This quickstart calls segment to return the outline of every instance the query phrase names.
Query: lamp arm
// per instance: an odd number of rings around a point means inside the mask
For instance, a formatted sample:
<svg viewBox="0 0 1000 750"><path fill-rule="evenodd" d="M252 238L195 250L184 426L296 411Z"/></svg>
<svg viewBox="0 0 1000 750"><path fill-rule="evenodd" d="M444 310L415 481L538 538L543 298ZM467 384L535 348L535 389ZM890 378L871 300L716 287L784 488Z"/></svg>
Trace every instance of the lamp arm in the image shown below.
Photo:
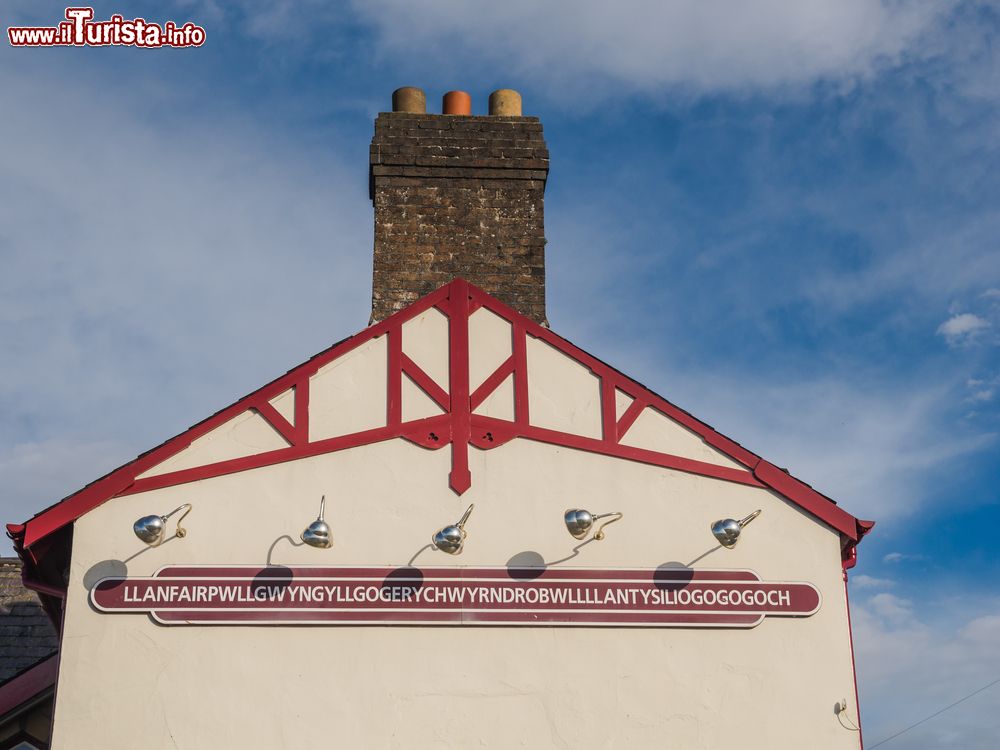
<svg viewBox="0 0 1000 750"><path fill-rule="evenodd" d="M181 525L181 523L186 516L191 512L193 506L189 503L186 503L179 506L163 517L164 521L168 520L172 516L179 511L183 510L184 511L177 521L177 528L175 534L177 537L182 538L186 535L186 530Z"/></svg>
<svg viewBox="0 0 1000 750"><path fill-rule="evenodd" d="M606 537L603 531L605 527L622 519L624 514L620 512L611 512L594 516L595 521L602 518L605 518L615 516L611 520L607 521L599 526L595 532L593 538L598 541L602 540Z"/></svg>
<svg viewBox="0 0 1000 750"><path fill-rule="evenodd" d="M464 530L464 526L471 514L474 508L474 504L470 504L461 518L455 525L460 529Z"/></svg>

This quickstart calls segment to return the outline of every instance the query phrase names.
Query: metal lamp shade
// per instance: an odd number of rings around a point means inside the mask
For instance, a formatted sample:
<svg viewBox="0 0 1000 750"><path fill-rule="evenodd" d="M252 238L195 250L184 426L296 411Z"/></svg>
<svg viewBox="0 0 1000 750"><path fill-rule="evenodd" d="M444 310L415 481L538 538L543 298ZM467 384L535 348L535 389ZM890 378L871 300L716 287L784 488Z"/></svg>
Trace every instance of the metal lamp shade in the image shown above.
<svg viewBox="0 0 1000 750"><path fill-rule="evenodd" d="M166 517L155 515L149 515L138 519L134 524L133 529L136 536L147 545L154 546L158 545L163 539L166 527Z"/></svg>
<svg viewBox="0 0 1000 750"><path fill-rule="evenodd" d="M182 510L183 512L177 521L175 536L179 538L185 537L187 532L180 524L193 507L190 503L185 503L164 515L151 515L140 518L133 524L133 531L138 538L148 545L155 547L162 543L166 536L166 525L169 519Z"/></svg>
<svg viewBox="0 0 1000 750"><path fill-rule="evenodd" d="M594 524L594 518L592 514L586 510L580 509L568 509L564 515L564 521L567 529L574 538L581 540L585 538Z"/></svg>
<svg viewBox="0 0 1000 750"><path fill-rule="evenodd" d="M304 543L315 548L326 549L332 547L333 543L331 529L324 519L325 505L325 494L321 499L320 509L318 517L301 533L300 538Z"/></svg>
<svg viewBox="0 0 1000 750"><path fill-rule="evenodd" d="M759 509L740 520L729 518L717 521L712 524L711 531L718 542L725 547L731 549L735 546L741 534L743 528L756 518L762 512Z"/></svg>
<svg viewBox="0 0 1000 750"><path fill-rule="evenodd" d="M456 525L450 525L441 529L434 534L432 538L432 542L437 549L452 555L461 554L467 534L464 529Z"/></svg>
<svg viewBox="0 0 1000 750"><path fill-rule="evenodd" d="M599 519L612 518L599 525L593 536L593 541L602 541L605 537L603 529L608 525L623 519L623 513L613 512L595 515L584 509L570 509L564 512L564 522L568 531L576 539L583 541Z"/></svg>
<svg viewBox="0 0 1000 750"><path fill-rule="evenodd" d="M454 524L443 527L432 536L432 544L439 550L448 554L456 555L461 553L467 534L464 527L475 505L471 503L460 520Z"/></svg>
<svg viewBox="0 0 1000 750"><path fill-rule="evenodd" d="M308 526L302 533L300 537L303 542L310 546L318 548L330 548L333 544L329 525L324 520L318 519Z"/></svg>
<svg viewBox="0 0 1000 750"><path fill-rule="evenodd" d="M711 528L714 536L723 547L731 548L735 546L741 533L741 527L738 521L732 518L716 521Z"/></svg>

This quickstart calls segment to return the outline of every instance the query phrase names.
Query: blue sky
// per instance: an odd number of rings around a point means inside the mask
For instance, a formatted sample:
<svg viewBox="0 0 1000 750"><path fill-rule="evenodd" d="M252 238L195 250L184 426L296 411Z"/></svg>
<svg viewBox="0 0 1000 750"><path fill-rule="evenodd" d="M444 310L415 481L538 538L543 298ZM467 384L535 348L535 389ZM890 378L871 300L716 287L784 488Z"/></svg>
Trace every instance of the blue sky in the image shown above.
<svg viewBox="0 0 1000 750"><path fill-rule="evenodd" d="M365 172L373 119L398 85L421 85L433 103L449 88L469 90L478 113L492 88L520 89L526 113L541 116L553 160L546 200L549 316L554 329L879 525L862 546L851 585L865 736L870 745L1000 676L1000 555L990 528L1000 507L1000 65L996 48L1000 11L988 3L823 0L793 2L473 3L370 0L356 4L179 2L96 4L98 20L114 14L200 23L209 35L200 49L0 49L0 88L4 93L0 157L0 480L5 521L19 521L365 325L369 310L372 217ZM1000 731L1000 685L887 744L886 748L993 748ZM2 25L56 23L65 5L30 1L6 3Z"/></svg>

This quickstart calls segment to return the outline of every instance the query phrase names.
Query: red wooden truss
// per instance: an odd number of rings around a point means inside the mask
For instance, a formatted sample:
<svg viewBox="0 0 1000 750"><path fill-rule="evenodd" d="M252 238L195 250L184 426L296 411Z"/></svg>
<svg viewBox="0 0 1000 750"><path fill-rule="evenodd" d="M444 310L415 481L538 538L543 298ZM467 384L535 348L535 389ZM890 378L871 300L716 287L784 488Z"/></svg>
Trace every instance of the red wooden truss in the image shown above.
<svg viewBox="0 0 1000 750"><path fill-rule="evenodd" d="M452 461L448 483L457 494L467 491L473 480L469 467L469 445L488 451L519 437L746 485L772 489L841 533L847 555L873 524L858 520L818 492L562 338L459 278L391 317L334 346L202 422L35 516L24 524L7 527L21 551L29 551L42 540L109 499L393 439L403 438L432 451L450 447ZM387 375L386 418L384 426L322 439L310 439L309 382L319 369L371 340L387 336ZM589 370L600 382L602 435L589 437L533 425L529 416L528 337L539 339ZM187 448L192 442L247 411L258 413L288 445L256 454L148 476L141 475ZM740 465L740 469L625 444L621 440L643 411L650 406L701 437L708 444ZM435 307L448 321L449 383L443 387L403 351L404 323ZM481 306L511 324L512 354L479 385L470 384L469 318ZM402 404L404 375L416 385L445 413L404 422ZM512 420L483 416L474 411L511 376L514 390L514 415ZM290 389L294 390L293 421L285 417L270 402ZM619 417L616 405L616 389L633 400Z"/></svg>

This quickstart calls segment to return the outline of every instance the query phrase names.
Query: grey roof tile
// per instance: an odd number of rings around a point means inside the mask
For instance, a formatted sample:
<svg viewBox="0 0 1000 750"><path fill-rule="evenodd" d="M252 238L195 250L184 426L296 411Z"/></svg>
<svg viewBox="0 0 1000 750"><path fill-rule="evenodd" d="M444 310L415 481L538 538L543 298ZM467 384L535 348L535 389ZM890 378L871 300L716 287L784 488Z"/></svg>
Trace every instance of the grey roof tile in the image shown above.
<svg viewBox="0 0 1000 750"><path fill-rule="evenodd" d="M16 558L0 558L0 682L5 681L22 670L40 661L58 649L58 638L55 630L41 606L36 594L23 586L21 579L21 561Z"/></svg>

